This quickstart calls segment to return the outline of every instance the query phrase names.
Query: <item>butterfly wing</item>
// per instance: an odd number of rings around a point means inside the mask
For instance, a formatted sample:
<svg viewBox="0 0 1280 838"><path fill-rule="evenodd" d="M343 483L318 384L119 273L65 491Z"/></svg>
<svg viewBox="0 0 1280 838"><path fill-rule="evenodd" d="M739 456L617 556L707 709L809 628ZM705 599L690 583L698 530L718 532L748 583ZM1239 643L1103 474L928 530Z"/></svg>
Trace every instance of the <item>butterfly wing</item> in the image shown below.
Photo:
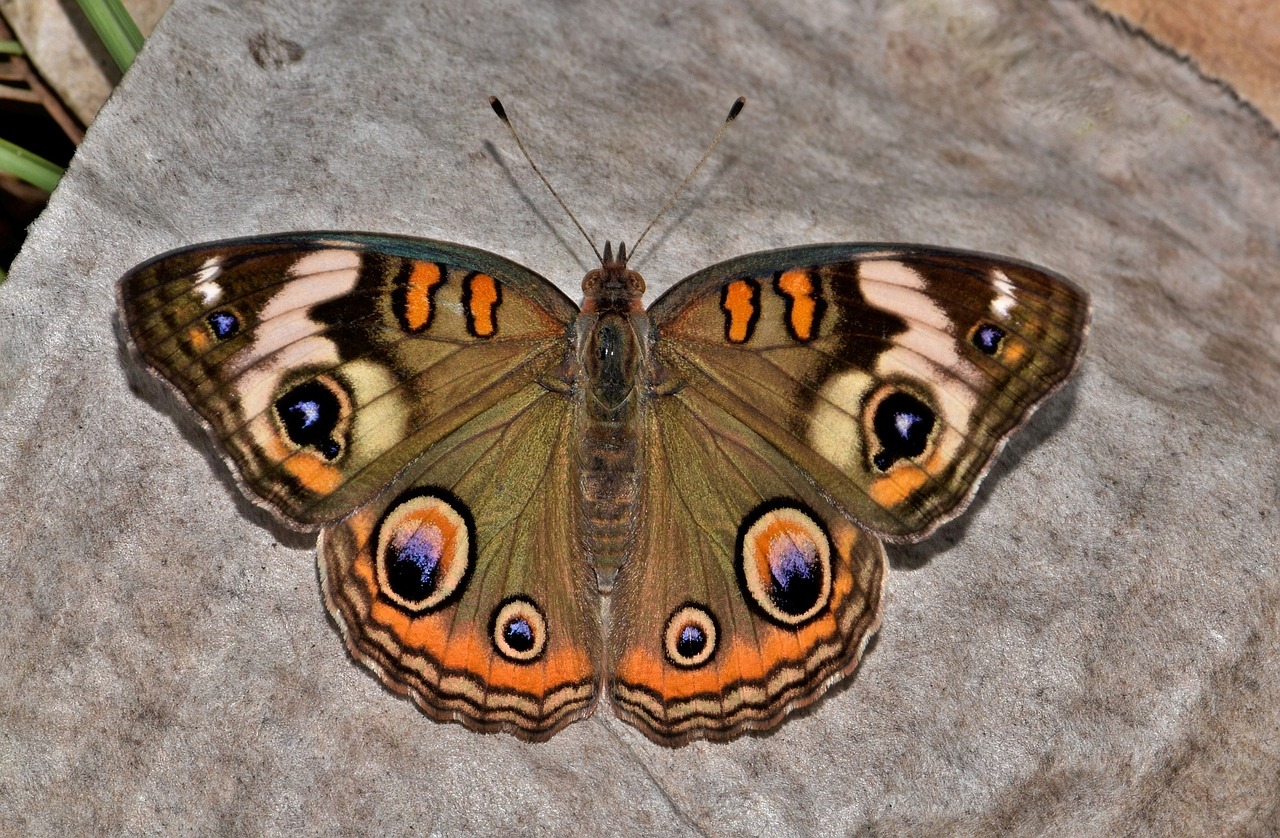
<svg viewBox="0 0 1280 838"><path fill-rule="evenodd" d="M753 254L708 268L673 287L648 310L657 335L657 360L666 378L696 389L745 423L793 461L856 523L889 539L917 539L960 512L1009 434L1023 423L1040 401L1069 378L1077 363L1088 321L1087 296L1066 280L1034 266L1001 257L907 245L824 245Z"/></svg>
<svg viewBox="0 0 1280 838"><path fill-rule="evenodd" d="M323 233L295 234L212 243L169 253L136 268L122 279L118 292L124 324L147 364L181 393L206 423L251 494L296 525L321 526L319 569L328 607L355 658L433 717L539 740L592 710L599 689L599 604L579 542L569 471L575 416L568 387L576 306L542 277L499 257L457 245L399 237Z"/></svg>
<svg viewBox="0 0 1280 838"><path fill-rule="evenodd" d="M676 285L649 309L654 338L649 399L644 417L646 461L637 542L632 559L621 571L611 616L608 688L617 712L655 740L674 745L695 738L729 739L745 729L771 727L792 710L811 702L853 668L878 625L887 565L877 535L917 538L958 512L1007 436L1076 366L1087 321L1087 300L1072 284L1037 268L1007 259L917 247L830 245L755 254L711 267Z"/></svg>
<svg viewBox="0 0 1280 838"><path fill-rule="evenodd" d="M319 549L321 581L328 607L352 654L393 690L410 696L423 711L439 720L456 720L476 730L504 730L530 740L544 740L568 723L591 714L596 701L599 666L599 598L589 565L581 555L570 474L576 414L569 399L534 382L433 445L410 469L401 483L349 518L323 530Z"/></svg>
<svg viewBox="0 0 1280 838"><path fill-rule="evenodd" d="M697 388L687 388L652 401L644 419L645 480L642 518L633 559L622 568L612 599L608 690L616 712L656 741L673 746L695 738L730 739L747 729L771 727L790 711L815 701L831 684L854 669L864 647L879 625L887 565L881 542L852 524L781 452Z"/></svg>
<svg viewBox="0 0 1280 838"><path fill-rule="evenodd" d="M341 233L298 233L204 244L164 254L131 270L119 283L119 305L128 334L149 366L178 390L207 425L251 495L291 522L308 527L335 520L368 502L427 447L539 378L551 375L567 356L575 305L548 281L512 262L472 248L412 238Z"/></svg>

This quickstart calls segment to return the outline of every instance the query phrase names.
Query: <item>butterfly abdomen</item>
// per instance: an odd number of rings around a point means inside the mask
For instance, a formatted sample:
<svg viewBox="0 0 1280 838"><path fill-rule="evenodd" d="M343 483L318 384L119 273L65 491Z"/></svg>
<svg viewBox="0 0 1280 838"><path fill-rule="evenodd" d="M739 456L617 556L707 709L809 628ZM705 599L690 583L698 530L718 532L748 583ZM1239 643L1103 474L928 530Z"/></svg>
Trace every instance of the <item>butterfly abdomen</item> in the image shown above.
<svg viewBox="0 0 1280 838"><path fill-rule="evenodd" d="M584 518L584 548L591 557L601 591L610 591L617 571L630 552L634 542L638 488L638 439L642 353L640 336L647 334L647 320L642 313L623 313L615 310L600 314L586 313L579 320L579 360L585 377L580 392L581 434L578 453L580 499Z"/></svg>
<svg viewBox="0 0 1280 838"><path fill-rule="evenodd" d="M601 592L609 593L618 570L632 550L635 537L636 508L638 496L638 440L630 424L622 425L597 423L589 426L581 437L579 448L579 485L583 522L584 549L591 558Z"/></svg>

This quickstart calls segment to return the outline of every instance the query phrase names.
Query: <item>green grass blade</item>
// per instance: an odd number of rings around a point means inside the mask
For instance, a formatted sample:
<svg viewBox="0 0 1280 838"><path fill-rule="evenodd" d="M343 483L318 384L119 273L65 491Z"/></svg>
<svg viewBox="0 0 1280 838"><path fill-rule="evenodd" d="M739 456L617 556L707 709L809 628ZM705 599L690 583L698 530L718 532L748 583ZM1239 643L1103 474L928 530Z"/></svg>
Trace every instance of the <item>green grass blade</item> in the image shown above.
<svg viewBox="0 0 1280 838"><path fill-rule="evenodd" d="M10 55L21 56L26 54L19 42L15 40L0 40L0 55Z"/></svg>
<svg viewBox="0 0 1280 838"><path fill-rule="evenodd" d="M42 189L52 192L56 187L64 171L61 167L39 156L25 150L4 139L0 139L0 171L6 172Z"/></svg>
<svg viewBox="0 0 1280 838"><path fill-rule="evenodd" d="M119 0L77 0L81 9L115 62L122 72L126 71L142 48L144 41L143 36Z"/></svg>

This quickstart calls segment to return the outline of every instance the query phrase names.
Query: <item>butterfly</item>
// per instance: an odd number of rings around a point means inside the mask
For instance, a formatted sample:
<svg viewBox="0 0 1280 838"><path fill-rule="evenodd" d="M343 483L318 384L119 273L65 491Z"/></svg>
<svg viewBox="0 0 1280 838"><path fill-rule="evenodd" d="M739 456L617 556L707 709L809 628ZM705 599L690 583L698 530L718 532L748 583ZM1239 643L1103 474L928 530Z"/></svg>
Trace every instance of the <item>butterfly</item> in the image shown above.
<svg viewBox="0 0 1280 838"><path fill-rule="evenodd" d="M916 245L824 244L753 253L697 271L644 307L644 281L610 245L583 281L580 307L544 277L494 253L443 241L364 233L310 231L221 241L171 251L131 269L118 284L118 305L128 337L145 364L178 391L211 432L249 497L297 528L318 529L318 567L325 603L353 658L432 718L539 742L594 711L604 693L616 714L658 743L673 745L770 728L852 672L880 622L888 566L882 542L918 540L960 512L1007 438L1076 368L1090 315L1086 294L1059 275L1013 259Z"/></svg>

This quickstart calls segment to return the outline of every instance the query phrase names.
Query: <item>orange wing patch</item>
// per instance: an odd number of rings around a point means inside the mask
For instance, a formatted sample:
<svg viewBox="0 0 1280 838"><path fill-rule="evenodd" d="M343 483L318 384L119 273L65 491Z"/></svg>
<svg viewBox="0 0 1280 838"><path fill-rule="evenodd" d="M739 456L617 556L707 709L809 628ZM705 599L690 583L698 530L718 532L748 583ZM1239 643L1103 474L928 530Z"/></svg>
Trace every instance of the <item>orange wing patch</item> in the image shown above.
<svg viewBox="0 0 1280 838"><path fill-rule="evenodd" d="M775 291L786 299L786 325L792 337L801 342L808 342L817 336L826 303L821 299L818 288L809 270L805 269L793 269L782 273L775 280Z"/></svg>
<svg viewBox="0 0 1280 838"><path fill-rule="evenodd" d="M753 683L763 684L776 677L779 668L794 668L799 676L810 650L837 645L841 637L838 616L853 591L854 579L850 574L840 574L835 581L831 606L825 613L797 629L784 629L761 623L750 637L725 637L723 649L712 665L695 669L678 669L670 665L656 644L653 648L628 648L617 663L617 680L649 690L666 702L692 699L700 696L722 694L727 686L743 687Z"/></svg>
<svg viewBox="0 0 1280 838"><path fill-rule="evenodd" d="M434 315L434 305L433 296L436 289L443 283L444 275L441 266L435 263L418 261L412 262L406 261L407 271L403 269L398 280L398 286L393 296L393 304L396 316L405 330L412 333L423 332L430 324Z"/></svg>
<svg viewBox="0 0 1280 838"><path fill-rule="evenodd" d="M468 332L478 338L489 338L497 333L496 313L501 304L501 288L495 279L489 275L476 273L470 276L464 281L463 302Z"/></svg>
<svg viewBox="0 0 1280 838"><path fill-rule="evenodd" d="M721 306L726 314L725 335L729 343L743 344L751 338L760 315L760 291L758 282L748 279L738 279L725 286L722 293Z"/></svg>
<svg viewBox="0 0 1280 838"><path fill-rule="evenodd" d="M881 506L887 508L898 506L907 500L927 482L928 475L923 468L907 463L899 463L887 474L872 481L868 489L871 499Z"/></svg>

